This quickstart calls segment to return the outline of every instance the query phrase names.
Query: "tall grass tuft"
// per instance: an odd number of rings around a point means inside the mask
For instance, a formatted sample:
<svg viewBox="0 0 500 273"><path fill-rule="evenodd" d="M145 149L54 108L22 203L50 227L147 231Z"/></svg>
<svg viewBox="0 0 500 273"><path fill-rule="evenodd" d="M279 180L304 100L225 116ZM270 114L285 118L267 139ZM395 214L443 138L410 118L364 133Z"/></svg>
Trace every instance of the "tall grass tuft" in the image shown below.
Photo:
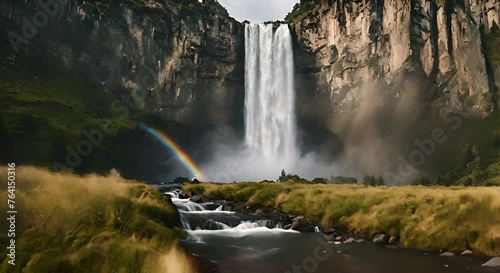
<svg viewBox="0 0 500 273"><path fill-rule="evenodd" d="M155 189L140 183L125 180L116 172L112 172L106 177L97 175L79 176L73 174L53 173L46 170L33 167L22 167L17 169L16 198L17 216L16 266L11 266L5 258L0 267L0 272L48 273L111 272L121 273L135 272L154 273L158 272L183 273L193 272L187 255L177 249L177 240L185 235L181 229L177 210ZM7 196L5 185L0 187L0 196ZM6 168L1 168L0 177L6 177ZM4 214L7 210L3 208L0 214ZM7 257L5 251L1 257Z"/></svg>

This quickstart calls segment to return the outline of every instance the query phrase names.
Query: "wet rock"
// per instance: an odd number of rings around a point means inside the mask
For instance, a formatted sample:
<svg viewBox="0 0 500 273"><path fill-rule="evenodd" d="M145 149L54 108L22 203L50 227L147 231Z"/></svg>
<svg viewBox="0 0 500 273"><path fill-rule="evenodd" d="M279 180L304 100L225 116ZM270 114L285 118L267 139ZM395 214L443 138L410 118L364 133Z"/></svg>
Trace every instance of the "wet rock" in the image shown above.
<svg viewBox="0 0 500 273"><path fill-rule="evenodd" d="M337 241L342 241L343 240L343 236L338 236L334 239Z"/></svg>
<svg viewBox="0 0 500 273"><path fill-rule="evenodd" d="M373 243L378 244L387 244L390 237L386 234L377 234L379 235L375 235L375 237L373 239Z"/></svg>
<svg viewBox="0 0 500 273"><path fill-rule="evenodd" d="M357 238L356 243L363 243L367 241L363 239L362 239L358 239Z"/></svg>
<svg viewBox="0 0 500 273"><path fill-rule="evenodd" d="M262 209L257 209L254 214L256 215L260 215L264 213Z"/></svg>
<svg viewBox="0 0 500 273"><path fill-rule="evenodd" d="M464 256L469 256L473 254L474 253L470 250L466 250L464 251L459 255Z"/></svg>
<svg viewBox="0 0 500 273"><path fill-rule="evenodd" d="M393 245L398 243L399 242L399 238L397 237L393 237L395 236L391 237L390 237L388 241L388 244Z"/></svg>
<svg viewBox="0 0 500 273"><path fill-rule="evenodd" d="M327 241L334 241L336 237L336 235L334 234L329 234L331 235L326 235L325 238Z"/></svg>
<svg viewBox="0 0 500 273"><path fill-rule="evenodd" d="M296 217L293 219L293 223L291 229L301 232L314 232L314 226L310 220L309 219L302 216L298 216L300 217Z"/></svg>
<svg viewBox="0 0 500 273"><path fill-rule="evenodd" d="M323 231L323 233L328 234L332 234L336 232L336 229L332 227L329 228Z"/></svg>
<svg viewBox="0 0 500 273"><path fill-rule="evenodd" d="M351 243L355 242L355 239L354 238L350 238L346 240L345 239L344 243Z"/></svg>
<svg viewBox="0 0 500 273"><path fill-rule="evenodd" d="M210 202L210 200L204 196L200 195L196 195L191 197L190 196L190 201L197 203L206 203Z"/></svg>
<svg viewBox="0 0 500 273"><path fill-rule="evenodd" d="M194 272L218 273L220 273L220 270L216 264L208 259L197 255L192 253L189 257L194 270L196 270Z"/></svg>
<svg viewBox="0 0 500 273"><path fill-rule="evenodd" d="M190 200L190 201L198 203L202 198L202 196L200 195L196 195L194 196L193 196L189 198Z"/></svg>
<svg viewBox="0 0 500 273"><path fill-rule="evenodd" d="M500 267L500 257L494 257L492 258L488 261L485 263L481 265L484 267Z"/></svg>
<svg viewBox="0 0 500 273"><path fill-rule="evenodd" d="M439 255L442 257L454 257L455 255L454 253L450 252L445 252Z"/></svg>

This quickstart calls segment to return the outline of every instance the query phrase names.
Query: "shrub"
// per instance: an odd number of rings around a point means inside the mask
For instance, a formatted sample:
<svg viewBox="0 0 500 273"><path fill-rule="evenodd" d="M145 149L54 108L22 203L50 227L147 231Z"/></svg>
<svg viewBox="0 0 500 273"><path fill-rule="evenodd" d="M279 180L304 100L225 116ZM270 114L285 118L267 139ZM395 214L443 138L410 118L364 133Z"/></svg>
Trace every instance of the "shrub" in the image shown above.
<svg viewBox="0 0 500 273"><path fill-rule="evenodd" d="M500 130L495 130L493 133L493 143L496 147L500 147Z"/></svg>
<svg viewBox="0 0 500 273"><path fill-rule="evenodd" d="M376 181L375 177L372 175L373 176L366 175L363 180L363 185L368 186L375 186L377 182Z"/></svg>
<svg viewBox="0 0 500 273"><path fill-rule="evenodd" d="M312 181L313 184L327 184L327 180L324 178L314 178Z"/></svg>
<svg viewBox="0 0 500 273"><path fill-rule="evenodd" d="M419 177L412 182L412 185L417 186L421 185L422 186L427 186L431 185L431 184L430 180L426 177L425 176L421 176Z"/></svg>
<svg viewBox="0 0 500 273"><path fill-rule="evenodd" d="M358 183L357 179L353 177L338 176L336 177L332 177L331 179L331 183L336 184L356 184Z"/></svg>

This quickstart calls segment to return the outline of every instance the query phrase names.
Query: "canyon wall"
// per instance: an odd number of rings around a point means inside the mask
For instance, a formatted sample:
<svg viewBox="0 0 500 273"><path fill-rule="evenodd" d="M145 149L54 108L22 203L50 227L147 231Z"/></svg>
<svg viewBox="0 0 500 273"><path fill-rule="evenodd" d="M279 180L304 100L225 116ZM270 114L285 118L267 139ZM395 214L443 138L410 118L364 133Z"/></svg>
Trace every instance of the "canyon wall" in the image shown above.
<svg viewBox="0 0 500 273"><path fill-rule="evenodd" d="M466 143L466 126L461 126L467 117L480 118L490 117L496 106L495 96L500 78L500 65L491 57L498 49L498 44L486 44L493 31L498 37L498 27L500 20L500 0L479 1L475 0L456 1L452 0L328 0L316 5L306 12L300 10L290 24L296 35L295 53L297 72L298 117L301 124L315 124L309 127L325 128L340 138L343 149L339 152L334 149L327 150L327 154L339 153L336 164L342 172L360 176L367 173L382 174L387 171L397 170L403 159L419 148L415 143L428 138L435 128L442 128L447 136L447 145L435 146L421 164L411 164L421 170L447 169L454 166L458 147L462 149ZM458 115L460 123L450 128L451 115ZM317 151L325 153L325 149L321 147ZM341 147L335 143L329 147Z"/></svg>
<svg viewBox="0 0 500 273"><path fill-rule="evenodd" d="M396 104L407 97L418 104L412 105L417 108L426 107L432 110L437 118L444 117L448 112L467 111L483 117L489 115L493 109L492 93L498 80L498 66L492 65L485 57L482 37L499 24L500 0L479 1L475 0L456 1L412 0L367 0L349 1L339 0L319 5L300 21L293 24L297 39L296 62L299 73L299 89L306 101L315 102L325 105L318 110L316 103L301 105L302 115L338 127L342 116L350 118L363 107L363 101L385 107L389 104ZM327 119L324 114L326 108L335 121Z"/></svg>
<svg viewBox="0 0 500 273"><path fill-rule="evenodd" d="M497 106L496 94L500 73L497 37L499 32L500 0L321 0L289 24L294 40L295 70L300 144L303 153L314 149L330 161L343 154L342 161L353 163L340 171L351 168L366 173L377 173L393 163L395 158L414 149L414 139L422 139L452 113L482 118L490 116ZM244 24L234 20L216 0L146 0L104 1L30 0L22 1L0 0L0 60L21 68L35 66L49 70L64 70L119 98L132 101L145 112L163 120L182 124L188 130L177 139L192 139L182 145L189 147L194 145L211 146L198 140L207 130L188 131L195 128L229 125L241 133L244 122ZM456 153L456 147L463 147L462 143L455 144L448 142L446 146ZM432 168L435 162L445 162L434 155L435 159L425 161Z"/></svg>
<svg viewBox="0 0 500 273"><path fill-rule="evenodd" d="M240 122L235 114L241 112L244 93L243 74L244 53L243 30L239 22L230 17L225 9L216 0L204 0L202 4L196 0L187 1L177 0L158 1L150 0L105 1L36 0L32 1L3 1L0 5L1 57L17 63L26 60L46 68L54 68L76 73L92 84L112 93L118 97L130 96L140 109L152 114L159 114L162 118L185 124L223 124Z"/></svg>

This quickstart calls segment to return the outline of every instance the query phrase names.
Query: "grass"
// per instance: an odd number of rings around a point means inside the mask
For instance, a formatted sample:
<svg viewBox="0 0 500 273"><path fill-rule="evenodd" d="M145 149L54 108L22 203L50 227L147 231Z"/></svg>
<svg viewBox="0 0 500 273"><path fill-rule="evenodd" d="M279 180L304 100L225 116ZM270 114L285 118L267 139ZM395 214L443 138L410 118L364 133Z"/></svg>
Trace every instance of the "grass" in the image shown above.
<svg viewBox="0 0 500 273"><path fill-rule="evenodd" d="M500 187L478 187L474 188L458 187L430 187L416 186L394 187L367 187L360 185L326 185L322 184L310 185L289 182L282 183L245 183L224 185L209 183L193 185L184 185L184 191L189 195L202 194L210 198L223 199L242 202L242 206L262 207L271 210L277 209L285 213L305 216L321 224L322 228L343 227L350 231L369 238L378 232L385 232L393 236L401 236L401 245L405 247L426 250L439 250L460 251L468 248L479 254L492 255L500 255Z"/></svg>
<svg viewBox="0 0 500 273"><path fill-rule="evenodd" d="M500 186L500 147L499 142L500 114L494 111L490 116L481 119L472 117L463 120L462 128L455 132L453 137L460 136L459 142L451 143L457 149L451 152L446 156L447 160L442 162L446 164L436 163L436 170L441 171L440 178L442 185L457 185L466 184L467 181L474 180L467 166L474 158L472 150L475 145L479 152L481 164L481 176L479 184L487 186ZM444 165L451 165L451 168Z"/></svg>
<svg viewBox="0 0 500 273"><path fill-rule="evenodd" d="M137 117L132 113L127 119L112 111L112 103L115 99L111 94L88 85L76 77L59 72L32 68L28 65L16 66L0 64L0 141L4 147L12 147L13 151L11 160L18 163L31 164L49 164L53 161L65 162L66 146L75 147L78 142L84 139L81 132L84 128L88 131L101 128L101 124L105 121L109 121L115 128L114 133L104 138L104 142L94 151L96 156L107 154L113 143L113 139L120 134L125 134L135 129ZM5 162L8 155L4 152L0 161Z"/></svg>
<svg viewBox="0 0 500 273"><path fill-rule="evenodd" d="M16 266L7 265L6 252L2 251L3 262L0 266L0 272L48 273L109 272L125 273L134 272L169 272L174 273L191 272L190 258L177 248L177 240L185 236L184 231L179 228L180 222L177 210L154 188L132 181L125 180L113 171L107 176L89 175L85 176L63 173L53 173L43 169L32 167L22 167L17 169L16 208L18 212L16 224L17 239L16 252ZM6 183L0 187L0 196L7 196ZM7 177L5 165L0 171L0 177ZM2 221L2 230L7 230L6 222ZM5 203L0 217L5 217ZM1 239L2 246L6 246L6 239Z"/></svg>

